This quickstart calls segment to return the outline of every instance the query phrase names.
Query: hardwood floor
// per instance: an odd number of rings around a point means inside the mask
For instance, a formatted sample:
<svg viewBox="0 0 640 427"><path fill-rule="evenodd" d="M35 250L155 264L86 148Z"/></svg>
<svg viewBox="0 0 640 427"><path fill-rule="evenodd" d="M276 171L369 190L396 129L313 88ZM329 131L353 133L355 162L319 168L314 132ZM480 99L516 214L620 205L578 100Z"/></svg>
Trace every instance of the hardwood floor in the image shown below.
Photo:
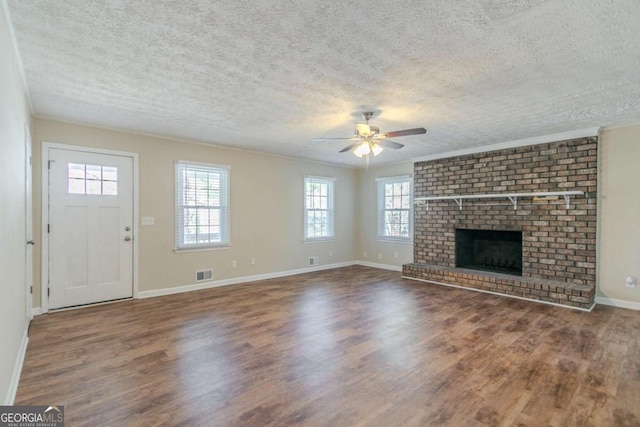
<svg viewBox="0 0 640 427"><path fill-rule="evenodd" d="M65 405L66 425L232 425L251 426L276 425L351 426L355 425L540 426L640 426L640 312L600 306L588 313L401 279L398 273L356 266L164 297L124 302L38 316L33 322L16 404Z"/></svg>

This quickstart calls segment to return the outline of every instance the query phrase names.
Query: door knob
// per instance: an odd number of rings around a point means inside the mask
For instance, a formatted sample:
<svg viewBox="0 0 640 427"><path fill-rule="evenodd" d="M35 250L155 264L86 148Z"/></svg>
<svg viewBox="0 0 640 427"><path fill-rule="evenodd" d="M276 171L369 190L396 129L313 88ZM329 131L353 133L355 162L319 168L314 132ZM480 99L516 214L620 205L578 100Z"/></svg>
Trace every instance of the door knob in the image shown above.
<svg viewBox="0 0 640 427"><path fill-rule="evenodd" d="M125 231L130 231L131 229L131 227L127 226L125 227Z"/></svg>
<svg viewBox="0 0 640 427"><path fill-rule="evenodd" d="M128 242L129 241L131 240L131 237L129 236L127 236L123 239Z"/></svg>
<svg viewBox="0 0 640 427"><path fill-rule="evenodd" d="M31 245L35 245L35 241L33 240L29 240L31 241L27 241L27 244Z"/></svg>

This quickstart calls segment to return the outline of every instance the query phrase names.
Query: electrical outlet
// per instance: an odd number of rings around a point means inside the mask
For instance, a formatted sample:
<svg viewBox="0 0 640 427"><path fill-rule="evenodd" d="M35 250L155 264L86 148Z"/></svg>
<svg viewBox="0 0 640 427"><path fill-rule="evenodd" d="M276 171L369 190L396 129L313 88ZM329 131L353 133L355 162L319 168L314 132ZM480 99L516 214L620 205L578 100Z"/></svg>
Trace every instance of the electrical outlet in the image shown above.
<svg viewBox="0 0 640 427"><path fill-rule="evenodd" d="M399 255L398 251L395 251L394 253L394 257L397 258L399 257Z"/></svg>
<svg viewBox="0 0 640 427"><path fill-rule="evenodd" d="M250 265L253 266L256 264L256 260L255 257L251 257L250 260Z"/></svg>
<svg viewBox="0 0 640 427"><path fill-rule="evenodd" d="M232 268L235 268L233 269L237 268L237 260L232 260Z"/></svg>
<svg viewBox="0 0 640 427"><path fill-rule="evenodd" d="M367 251L363 252L363 258L367 258L367 252L365 252Z"/></svg>
<svg viewBox="0 0 640 427"><path fill-rule="evenodd" d="M378 253L378 259L381 260L382 258L382 254L380 253Z"/></svg>
<svg viewBox="0 0 640 427"><path fill-rule="evenodd" d="M628 276L626 280L626 287L629 288L636 288L637 282L636 278L632 276Z"/></svg>
<svg viewBox="0 0 640 427"><path fill-rule="evenodd" d="M333 255L333 250L329 250L329 256L332 257Z"/></svg>

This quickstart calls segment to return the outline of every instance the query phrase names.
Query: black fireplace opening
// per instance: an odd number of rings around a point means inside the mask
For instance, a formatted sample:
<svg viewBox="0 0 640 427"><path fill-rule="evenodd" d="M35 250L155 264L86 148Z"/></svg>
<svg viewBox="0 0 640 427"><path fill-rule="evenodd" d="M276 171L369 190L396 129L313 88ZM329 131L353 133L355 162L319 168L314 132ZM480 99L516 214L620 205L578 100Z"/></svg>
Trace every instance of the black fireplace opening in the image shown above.
<svg viewBox="0 0 640 427"><path fill-rule="evenodd" d="M456 229L456 267L495 272L522 276L522 231L516 231L462 229L461 229Z"/></svg>

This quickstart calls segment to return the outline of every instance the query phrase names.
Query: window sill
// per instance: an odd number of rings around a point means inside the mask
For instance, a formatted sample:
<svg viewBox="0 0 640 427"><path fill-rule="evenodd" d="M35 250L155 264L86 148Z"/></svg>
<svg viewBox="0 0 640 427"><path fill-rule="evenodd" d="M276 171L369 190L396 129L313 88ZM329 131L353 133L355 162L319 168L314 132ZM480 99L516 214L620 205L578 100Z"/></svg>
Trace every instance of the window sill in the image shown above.
<svg viewBox="0 0 640 427"><path fill-rule="evenodd" d="M231 248L231 244L227 245L211 246L205 247L183 248L174 248L174 253L182 253L197 252L201 252L221 250L226 250Z"/></svg>
<svg viewBox="0 0 640 427"><path fill-rule="evenodd" d="M396 238L386 237L378 237L377 240L379 242L392 243L396 243L413 244L413 240L411 239Z"/></svg>
<svg viewBox="0 0 640 427"><path fill-rule="evenodd" d="M315 243L335 241L336 240L335 237L326 237L321 238L307 238L303 240L303 243Z"/></svg>

